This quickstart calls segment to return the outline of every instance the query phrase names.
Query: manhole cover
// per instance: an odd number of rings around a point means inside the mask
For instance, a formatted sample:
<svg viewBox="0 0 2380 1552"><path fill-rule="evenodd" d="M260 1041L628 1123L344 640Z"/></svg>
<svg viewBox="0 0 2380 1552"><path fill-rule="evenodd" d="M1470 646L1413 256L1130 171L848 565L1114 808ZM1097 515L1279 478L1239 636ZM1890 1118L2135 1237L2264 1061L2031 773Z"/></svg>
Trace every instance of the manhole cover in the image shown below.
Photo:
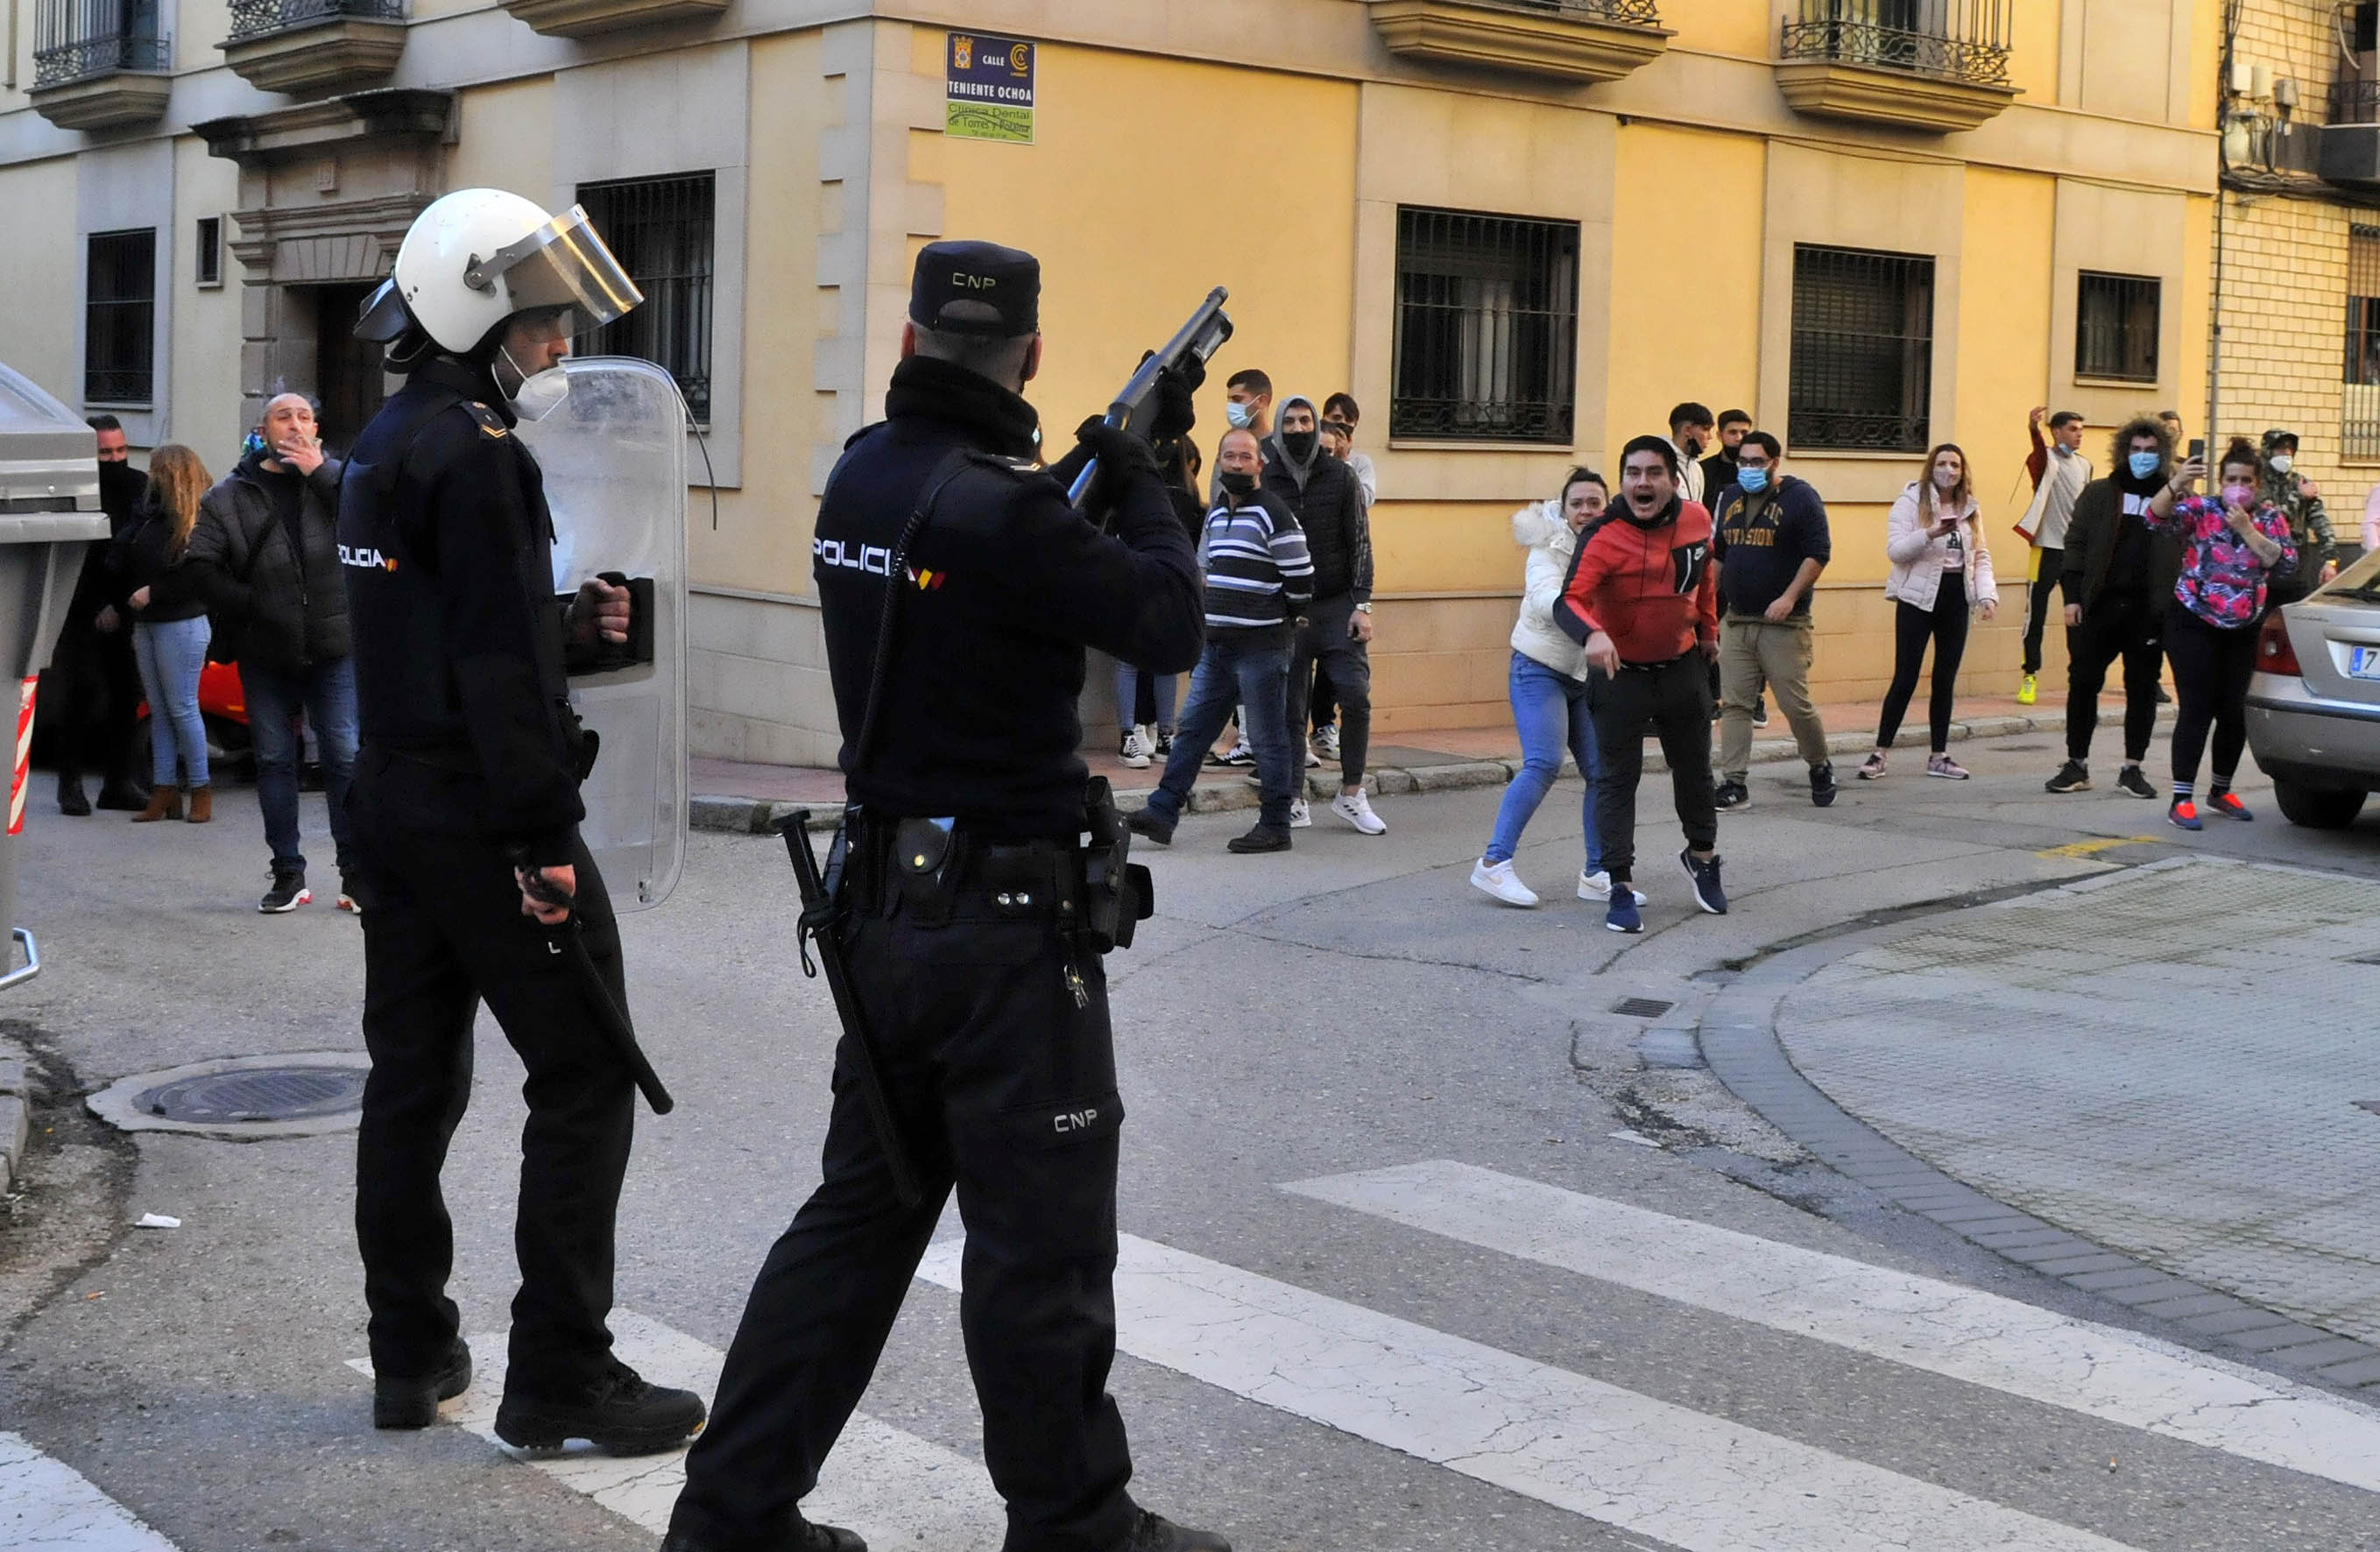
<svg viewBox="0 0 2380 1552"><path fill-rule="evenodd" d="M315 1051L219 1059L126 1076L90 1097L86 1104L94 1115L123 1131L171 1132L239 1141L316 1135L355 1128L371 1062L361 1052Z"/></svg>
<svg viewBox="0 0 2380 1552"><path fill-rule="evenodd" d="M185 1078L152 1088L138 1097L137 1107L150 1115L200 1125L292 1121L324 1116L358 1108L369 1073L349 1068L291 1066L216 1073Z"/></svg>
<svg viewBox="0 0 2380 1552"><path fill-rule="evenodd" d="M1633 1017L1657 1017L1669 1012L1676 1005L1670 1001L1642 998L1627 998L1616 1003L1611 1010L1616 1014Z"/></svg>

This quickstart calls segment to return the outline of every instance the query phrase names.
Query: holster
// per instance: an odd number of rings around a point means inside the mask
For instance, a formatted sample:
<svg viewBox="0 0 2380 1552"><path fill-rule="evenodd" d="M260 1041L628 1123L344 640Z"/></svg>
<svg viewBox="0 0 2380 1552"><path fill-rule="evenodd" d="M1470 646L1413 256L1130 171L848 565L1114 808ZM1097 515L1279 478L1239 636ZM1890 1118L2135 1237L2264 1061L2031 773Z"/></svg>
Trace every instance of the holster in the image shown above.
<svg viewBox="0 0 2380 1552"><path fill-rule="evenodd" d="M1086 790L1085 831L1089 840L1083 856L1083 883L1079 935L1093 951L1101 954L1131 946L1138 923L1154 914L1154 879L1148 867L1129 862L1131 835L1114 801L1108 778L1092 777Z"/></svg>

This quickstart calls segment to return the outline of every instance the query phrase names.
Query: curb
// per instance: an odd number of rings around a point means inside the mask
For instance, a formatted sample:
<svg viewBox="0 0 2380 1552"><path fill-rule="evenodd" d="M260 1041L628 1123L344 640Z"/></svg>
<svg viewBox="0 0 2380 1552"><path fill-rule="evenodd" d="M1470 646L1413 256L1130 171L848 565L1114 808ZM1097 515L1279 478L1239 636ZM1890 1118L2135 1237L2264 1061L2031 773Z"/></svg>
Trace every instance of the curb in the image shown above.
<svg viewBox="0 0 2380 1552"><path fill-rule="evenodd" d="M1905 924L1898 921L1782 952L1748 968L1712 999L1696 1035L1705 1062L1726 1087L1822 1163L1901 1208L1929 1219L1974 1244L2072 1287L2172 1323L2203 1342L2291 1369L2339 1388L2379 1393L2380 1348L2308 1325L2107 1248L1993 1198L1917 1158L1844 1109L1798 1071L1775 1032L1776 1012L1788 992L1838 959L1891 939Z"/></svg>
<svg viewBox="0 0 2380 1552"><path fill-rule="evenodd" d="M689 799L689 827L696 831L740 834L770 834L777 821L804 807L812 810L811 831L832 831L840 818L840 806L831 801L800 803L706 794ZM1428 793L1504 786L1521 768L1518 759L1485 759L1402 768L1377 768L1366 773L1365 789L1373 795ZM2061 710L2026 714L1988 716L1951 723L1951 738L1961 741L2064 730L2067 719ZM1245 782L1214 781L1194 786L1185 813L1208 813L1257 808L1261 797L1255 786ZM1755 764L1777 763L1799 758L1791 738L1763 738L1754 743L1752 759ZM1865 753L1875 746L1866 734L1831 734L1827 743L1830 756ZM1337 781L1311 771L1305 779L1306 796L1326 801L1337 794ZM1127 810L1146 803L1153 788L1117 789L1113 796ZM1647 750L1644 769L1649 772L1665 772L1668 765L1657 750ZM1565 758L1563 775L1575 776L1575 765ZM1909 743L1913 735L1905 731L1895 746Z"/></svg>
<svg viewBox="0 0 2380 1552"><path fill-rule="evenodd" d="M0 1047L0 1196L10 1193L21 1172L21 1160L30 1137L30 1109L33 1097L26 1060Z"/></svg>

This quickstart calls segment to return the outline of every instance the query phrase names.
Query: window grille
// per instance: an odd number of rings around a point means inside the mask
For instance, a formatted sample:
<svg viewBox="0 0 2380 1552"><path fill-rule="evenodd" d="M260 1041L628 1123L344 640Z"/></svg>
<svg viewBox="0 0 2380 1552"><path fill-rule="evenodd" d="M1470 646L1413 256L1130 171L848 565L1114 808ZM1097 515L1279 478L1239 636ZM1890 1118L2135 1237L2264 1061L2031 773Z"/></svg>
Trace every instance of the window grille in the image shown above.
<svg viewBox="0 0 2380 1552"><path fill-rule="evenodd" d="M160 27L158 0L38 0L35 22L35 89L46 88L118 70L163 71L170 68L168 42Z"/></svg>
<svg viewBox="0 0 2380 1552"><path fill-rule="evenodd" d="M194 264L194 285L202 287L219 286L223 282L222 216L197 217L195 224Z"/></svg>
<svg viewBox="0 0 2380 1552"><path fill-rule="evenodd" d="M705 172L656 178L622 180L579 185L577 196L608 246L644 295L644 302L619 320L580 337L574 348L584 354L626 355L655 362L675 377L696 423L707 425L710 418L715 194L715 174Z"/></svg>
<svg viewBox="0 0 2380 1552"><path fill-rule="evenodd" d="M84 400L92 404L148 404L152 398L154 340L155 230L152 228L91 235L88 239L85 370Z"/></svg>
<svg viewBox="0 0 2380 1552"><path fill-rule="evenodd" d="M1791 350L1789 372L1789 442L1800 449L1924 452L1928 447L1935 265L1932 258L1798 244L1795 249Z"/></svg>
<svg viewBox="0 0 2380 1552"><path fill-rule="evenodd" d="M229 41L237 42L287 31L342 18L398 21L404 20L403 0L231 0Z"/></svg>
<svg viewBox="0 0 2380 1552"><path fill-rule="evenodd" d="M1987 84L2007 85L2012 36L2010 25L2015 0L1798 0L1798 17L1791 11L1782 26L1780 53L1784 58L1832 60Z"/></svg>
<svg viewBox="0 0 2380 1552"><path fill-rule="evenodd" d="M1398 219L1397 293L1390 435L1398 439L1518 441L1569 445L1573 440L1579 226L1575 223L1494 216L1433 209L1400 208Z"/></svg>
<svg viewBox="0 0 2380 1552"><path fill-rule="evenodd" d="M2157 381L2161 283L2155 278L2086 272L2080 273L2076 326L2075 375L2149 383Z"/></svg>
<svg viewBox="0 0 2380 1552"><path fill-rule="evenodd" d="M2342 440L2344 457L2356 460L2380 460L2380 227L2357 225L2350 229L2347 282Z"/></svg>

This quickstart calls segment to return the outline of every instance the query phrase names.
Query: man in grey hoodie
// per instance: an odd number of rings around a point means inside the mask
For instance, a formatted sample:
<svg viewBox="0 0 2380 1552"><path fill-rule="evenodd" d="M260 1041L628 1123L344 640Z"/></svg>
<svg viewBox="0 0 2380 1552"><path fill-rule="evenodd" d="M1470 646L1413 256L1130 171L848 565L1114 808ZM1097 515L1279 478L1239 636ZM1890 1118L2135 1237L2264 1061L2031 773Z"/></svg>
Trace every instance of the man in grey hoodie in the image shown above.
<svg viewBox="0 0 2380 1552"><path fill-rule="evenodd" d="M1330 810L1363 834L1380 835L1387 828L1371 808L1363 785L1370 720L1368 645L1373 636L1371 607L1373 568L1367 514L1354 472L1320 446L1320 419L1314 400L1295 394L1279 403L1274 434L1267 440L1263 487L1284 501L1305 531L1314 567L1314 598L1296 634L1290 668L1289 727L1295 733L1305 729L1314 666L1320 662L1340 699L1342 781Z"/></svg>

